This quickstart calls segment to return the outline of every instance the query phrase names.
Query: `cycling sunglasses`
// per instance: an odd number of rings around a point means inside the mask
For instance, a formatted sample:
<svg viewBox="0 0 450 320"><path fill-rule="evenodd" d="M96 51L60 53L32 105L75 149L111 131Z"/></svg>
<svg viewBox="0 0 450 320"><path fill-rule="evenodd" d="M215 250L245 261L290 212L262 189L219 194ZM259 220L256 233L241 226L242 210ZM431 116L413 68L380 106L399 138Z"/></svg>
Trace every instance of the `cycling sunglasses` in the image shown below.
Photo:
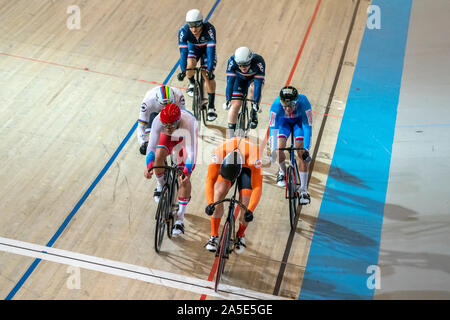
<svg viewBox="0 0 450 320"><path fill-rule="evenodd" d="M249 62L248 62L244 64L241 63L240 65L238 62L238 66L241 67L246 68L244 67L249 67L251 65L251 61Z"/></svg>
<svg viewBox="0 0 450 320"><path fill-rule="evenodd" d="M177 122L169 123L163 123L162 126L166 129L175 129L178 125L179 121L175 121Z"/></svg>
<svg viewBox="0 0 450 320"><path fill-rule="evenodd" d="M296 106L297 102L297 100L288 100L290 101L281 100L282 105L286 108L287 107L294 108Z"/></svg>
<svg viewBox="0 0 450 320"><path fill-rule="evenodd" d="M187 23L189 27L190 28L194 27L198 27L202 26L203 22L201 21L197 21L193 22L187 22Z"/></svg>

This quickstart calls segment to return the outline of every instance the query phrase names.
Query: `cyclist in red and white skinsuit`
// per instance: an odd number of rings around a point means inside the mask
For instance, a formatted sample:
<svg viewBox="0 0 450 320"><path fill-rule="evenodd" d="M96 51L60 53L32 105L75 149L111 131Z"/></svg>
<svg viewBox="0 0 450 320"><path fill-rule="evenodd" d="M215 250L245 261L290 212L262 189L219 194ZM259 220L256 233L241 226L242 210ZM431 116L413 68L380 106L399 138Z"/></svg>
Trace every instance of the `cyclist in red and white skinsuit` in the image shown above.
<svg viewBox="0 0 450 320"><path fill-rule="evenodd" d="M190 176L195 167L197 152L198 129L196 119L190 112L181 109L175 104L168 104L162 110L160 114L156 116L153 122L148 144L146 156L147 169L145 171L145 177L149 180L152 176L154 171L148 171L154 166L164 166L164 162L167 156L175 152L178 167L183 168L184 177L179 177L179 185L178 196L179 206L178 217L174 224L173 231L174 236L184 233L184 216L191 194L191 185ZM155 199L158 203L161 190L164 183L164 169L154 169L157 182L157 187L154 194Z"/></svg>

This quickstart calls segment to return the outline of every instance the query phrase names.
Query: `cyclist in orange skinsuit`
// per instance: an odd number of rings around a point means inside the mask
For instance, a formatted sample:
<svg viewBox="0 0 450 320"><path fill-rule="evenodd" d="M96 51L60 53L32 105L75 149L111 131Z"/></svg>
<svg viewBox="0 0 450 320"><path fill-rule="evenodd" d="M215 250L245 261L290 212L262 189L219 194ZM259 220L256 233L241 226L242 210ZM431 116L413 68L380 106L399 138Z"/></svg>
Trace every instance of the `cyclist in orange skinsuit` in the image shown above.
<svg viewBox="0 0 450 320"><path fill-rule="evenodd" d="M246 138L234 137L227 140L216 149L209 165L205 188L207 201L208 205L204 211L211 216L211 237L206 245L206 249L215 253L218 242L218 231L221 219L224 211L222 203L215 207L211 205L216 201L223 200L234 183L237 182L239 191L239 199L249 210L239 216L240 220L235 249L236 253L241 254L245 248L245 231L249 223L253 218L253 213L261 197L262 191L262 162L260 158L259 147L251 142ZM232 179L224 169L222 164L227 155L238 149L241 158L238 165L232 164L240 169Z"/></svg>

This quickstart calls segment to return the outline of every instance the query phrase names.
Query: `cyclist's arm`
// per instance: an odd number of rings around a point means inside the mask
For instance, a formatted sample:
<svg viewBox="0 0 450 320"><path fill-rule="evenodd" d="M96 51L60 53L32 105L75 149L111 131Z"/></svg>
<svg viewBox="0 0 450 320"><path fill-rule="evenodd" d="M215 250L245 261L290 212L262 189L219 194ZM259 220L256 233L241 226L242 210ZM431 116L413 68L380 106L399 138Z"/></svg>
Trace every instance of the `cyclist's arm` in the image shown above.
<svg viewBox="0 0 450 320"><path fill-rule="evenodd" d="M158 114L153 121L152 125L152 129L149 138L149 142L147 148L147 154L146 159L147 169L151 169L153 166L155 159L156 147L159 140L160 134L162 130L161 119L160 121L160 117Z"/></svg>
<svg viewBox="0 0 450 320"><path fill-rule="evenodd" d="M260 103L262 93L262 89L264 82L264 76L259 75L255 75L254 80L254 101L255 99L256 103Z"/></svg>
<svg viewBox="0 0 450 320"><path fill-rule="evenodd" d="M184 26L179 30L178 38L180 55L180 67L181 71L185 71L187 66L188 48L187 30L186 30Z"/></svg>
<svg viewBox="0 0 450 320"><path fill-rule="evenodd" d="M234 86L235 81L237 76L234 70L234 63L235 65L233 58L230 58L228 62L228 65L226 73L227 77L226 97L226 100L229 101L231 100Z"/></svg>
<svg viewBox="0 0 450 320"><path fill-rule="evenodd" d="M140 146L147 141L147 135L146 130L148 125L149 117L148 108L145 102L145 100L141 105L140 112L138 120L137 134L138 142Z"/></svg>
<svg viewBox="0 0 450 320"><path fill-rule="evenodd" d="M208 27L208 32L209 40L207 44L207 58L208 62L207 69L211 71L213 71L214 65L214 63L216 59L216 33L215 29L211 24L209 28Z"/></svg>
<svg viewBox="0 0 450 320"><path fill-rule="evenodd" d="M302 126L304 133L304 148L308 150L310 149L312 132L312 112L311 105L307 98L304 95L304 98L302 102L304 107L304 113L302 116Z"/></svg>
<svg viewBox="0 0 450 320"><path fill-rule="evenodd" d="M187 176L191 174L195 166L197 155L198 132L197 122L193 116L189 114L188 121L188 130L190 136L187 145L186 143L187 158L185 162L184 174Z"/></svg>
<svg viewBox="0 0 450 320"><path fill-rule="evenodd" d="M220 169L220 165L215 163L210 163L208 167L208 171L206 179L205 188L206 199L208 204L210 204L214 203L214 188L215 182L216 182L219 175Z"/></svg>
<svg viewBox="0 0 450 320"><path fill-rule="evenodd" d="M262 93L262 88L264 83L265 75L265 63L261 56L261 60L257 62L257 68L258 72L257 73L254 77L254 100L258 103L260 102Z"/></svg>
<svg viewBox="0 0 450 320"><path fill-rule="evenodd" d="M278 128L280 120L279 111L278 113L280 101L279 103L279 98L275 98L277 99L271 104L269 115L270 115L269 122L269 145L271 152L273 152L277 149L278 139Z"/></svg>

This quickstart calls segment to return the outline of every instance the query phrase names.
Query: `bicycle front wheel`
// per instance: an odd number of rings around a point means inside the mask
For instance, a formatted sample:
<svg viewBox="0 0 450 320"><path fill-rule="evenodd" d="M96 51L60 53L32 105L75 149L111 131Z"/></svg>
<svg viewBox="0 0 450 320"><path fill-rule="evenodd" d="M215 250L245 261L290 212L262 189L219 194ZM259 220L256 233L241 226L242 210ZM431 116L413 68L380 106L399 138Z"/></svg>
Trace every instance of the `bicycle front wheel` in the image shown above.
<svg viewBox="0 0 450 320"><path fill-rule="evenodd" d="M215 290L217 293L219 283L224 269L228 253L228 247L230 240L230 225L228 221L227 221L224 226L221 237L219 243L219 256L218 254L219 260L218 265L215 282Z"/></svg>
<svg viewBox="0 0 450 320"><path fill-rule="evenodd" d="M161 246L163 239L166 226L166 217L170 209L169 196L169 191L166 184L162 189L160 198L157 209L156 215L155 238L155 249L158 254L160 252Z"/></svg>
<svg viewBox="0 0 450 320"><path fill-rule="evenodd" d="M247 131L249 128L249 120L248 111L246 105L246 101L243 101L243 103L241 107L241 111L239 112L237 125L237 129L243 132Z"/></svg>
<svg viewBox="0 0 450 320"><path fill-rule="evenodd" d="M291 229L294 229L296 215L297 209L296 185L296 180L294 168L290 165L287 169L287 180L286 187L288 188L287 192L289 199L289 210L290 214L289 214Z"/></svg>
<svg viewBox="0 0 450 320"><path fill-rule="evenodd" d="M172 238L172 234L174 222L174 216L177 214L178 210L178 200L177 196L178 192L178 178L176 175L173 177L174 181L172 183L172 190L170 196L170 209L166 211L167 213L166 219L167 229L167 234L170 239Z"/></svg>
<svg viewBox="0 0 450 320"><path fill-rule="evenodd" d="M201 113L200 117L203 118L203 123L206 128L208 126L207 121L207 102L203 103L205 96L205 84L204 86L205 81L203 77L201 77L200 84L200 105L199 103Z"/></svg>
<svg viewBox="0 0 450 320"><path fill-rule="evenodd" d="M200 90L200 86L198 82L196 81L194 86L193 97L193 102L192 109L193 107L194 117L198 120L196 121L201 121L201 109L202 99Z"/></svg>

